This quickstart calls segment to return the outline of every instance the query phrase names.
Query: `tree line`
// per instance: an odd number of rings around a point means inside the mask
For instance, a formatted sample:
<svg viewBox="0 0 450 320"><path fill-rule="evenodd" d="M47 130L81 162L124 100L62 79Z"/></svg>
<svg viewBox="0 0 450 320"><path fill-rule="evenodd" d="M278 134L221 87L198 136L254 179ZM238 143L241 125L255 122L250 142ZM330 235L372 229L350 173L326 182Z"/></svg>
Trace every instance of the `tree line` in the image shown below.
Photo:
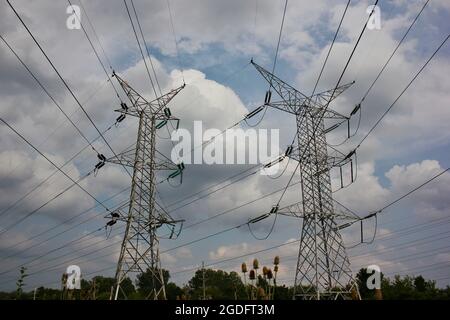
<svg viewBox="0 0 450 320"><path fill-rule="evenodd" d="M168 270L163 270L167 300L200 300L204 299L225 300L246 300L250 299L265 300L269 299L278 300L292 300L293 286L279 285L274 281L270 282L263 274L259 275L252 284L247 284L236 271L227 272L222 270L200 269L194 275L186 284L179 286L170 280L170 274ZM435 281L426 279L422 276L401 276L397 275L392 278L388 278L381 274L381 289L377 294L376 290L369 290L366 285L369 275L366 269L361 269L356 276L358 282L359 290L362 299L408 300L445 299L450 299L450 286L443 288L438 288ZM0 292L0 299L53 300L69 299L78 300L110 300L115 279L111 277L96 276L89 280L81 279L81 290L66 290L42 287L26 292L22 289L26 284L26 276L25 271L21 270L20 277L17 283L17 290L9 292ZM121 286L127 299L144 299L152 292L154 283L152 279L154 273L147 269L147 272L139 274L134 282L127 277Z"/></svg>

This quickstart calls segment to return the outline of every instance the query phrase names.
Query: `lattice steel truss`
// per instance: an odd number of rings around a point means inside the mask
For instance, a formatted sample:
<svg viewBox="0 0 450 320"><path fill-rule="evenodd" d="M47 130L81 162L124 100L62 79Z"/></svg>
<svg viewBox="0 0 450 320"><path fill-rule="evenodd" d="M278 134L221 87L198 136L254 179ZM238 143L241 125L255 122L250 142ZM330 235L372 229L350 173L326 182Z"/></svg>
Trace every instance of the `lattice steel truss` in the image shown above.
<svg viewBox="0 0 450 320"><path fill-rule="evenodd" d="M152 299L166 299L165 285L162 272L159 249L159 241L156 231L163 226L167 226L172 229L172 235L177 223L182 222L173 219L155 200L156 189L155 170L180 170L177 166L169 159L156 150L155 133L159 124L163 121L178 121L177 118L172 117L166 106L184 87L184 85L167 93L150 102L140 95L125 81L116 74L113 74L131 102L131 106L122 106L122 109L116 110L124 115L139 117L139 125L136 146L129 149L106 161L133 167L132 184L128 209L118 210L119 220L126 222L126 228L115 275L116 283L114 298L118 299L119 292L124 293L121 287L123 280L131 274L143 273L149 270L152 275L152 291L147 298Z"/></svg>
<svg viewBox="0 0 450 320"><path fill-rule="evenodd" d="M353 84L351 83L308 97L252 61L253 65L269 84L271 88L281 97L281 101L266 101L266 105L295 115L297 127L297 145L289 157L299 162L301 185L302 201L293 205L280 209L277 213L298 217L303 219L298 259L295 276L294 299L333 299L359 297L356 282L351 274L350 264L336 220L346 218L355 219L351 214L338 212L334 208L331 188L330 169L334 166L343 164L350 159L340 155L329 157L326 139L324 119L348 120L348 118L328 108L329 103Z"/></svg>

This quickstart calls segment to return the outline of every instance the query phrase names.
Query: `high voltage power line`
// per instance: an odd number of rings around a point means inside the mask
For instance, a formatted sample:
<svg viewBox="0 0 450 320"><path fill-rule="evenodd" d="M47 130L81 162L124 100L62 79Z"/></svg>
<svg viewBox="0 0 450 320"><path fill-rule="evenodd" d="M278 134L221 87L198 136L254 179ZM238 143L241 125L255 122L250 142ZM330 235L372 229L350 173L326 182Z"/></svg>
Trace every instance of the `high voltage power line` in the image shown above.
<svg viewBox="0 0 450 320"><path fill-rule="evenodd" d="M329 57L334 44L336 40L343 21L350 3L350 0L349 0L345 8L344 12L342 16L337 30L334 36L333 40L321 69L319 76L316 82L313 90L313 94L309 97L305 96L304 101L311 104L313 106L319 105L318 100L322 100L325 102L321 104L321 108L322 108L318 114L318 121L312 123L312 134L307 137L303 142L306 147L302 150L294 150L299 153L295 155L298 164L285 187L277 191L268 194L255 200L252 200L243 205L231 209L199 221L190 224L183 229L185 229L196 226L204 222L206 222L224 215L244 206L255 202L265 198L266 197L274 194L282 190L282 194L276 206L271 210L270 214L275 214L275 219L272 228L273 230L277 216L282 213L278 212L280 203L287 189L301 182L295 182L291 183L291 182L295 173L302 162L308 148L314 143L317 143L313 140L317 139L317 130L324 131L323 128L318 128L322 125L321 123L327 112L331 112L328 108L332 100L336 97L335 95L337 92L337 95L343 92L349 85L344 86L340 87L340 84L349 65L353 57L367 26L369 20L374 12L375 9L372 11L360 34L356 42L336 85L333 90L315 95L314 94L323 72ZM101 137L114 155L114 157L107 159L111 162L114 162L122 165L131 178L131 175L122 161L118 161L123 154L117 155L111 147L105 138L104 135L105 132L100 132L98 128L84 108L60 74L51 61L34 36L25 24L19 15L8 0L6 0L25 28L33 39L36 44L39 48L70 93L86 116L97 131L99 135L94 141L90 141L86 138L81 130L75 125L67 114L57 105L62 112L66 117L79 132L82 137L88 142L88 146L91 146L99 155L99 153L92 145L95 141ZM214 190L210 190L203 189L188 196L178 200L177 200L166 207L172 207L180 203L182 203L196 196L196 198L188 202L181 205L175 207L171 212L178 210L187 206L197 201L205 198L213 194L245 179L251 176L257 172L265 167L265 165L257 165L236 174L232 175L232 176L221 181L214 186ZM281 97L285 99L281 90L289 90L292 92L297 92L297 91L283 82L279 79L274 76L274 73L277 60L278 53L280 45L282 32L285 18L288 1L286 0L285 3L283 17L280 30L273 67L273 70L271 74L265 70L261 67L252 62L260 73L264 76L269 83L269 99L266 93L266 100L264 106L265 110L269 106L274 106L279 109L287 106L280 104L276 105L270 101L270 88L274 88L276 91L275 86L278 86L278 92ZM365 140L373 131L392 108L425 68L428 64L435 56L437 53L444 45L450 36L449 34L433 54L416 74L397 98L389 107L378 120L375 124L368 132L354 150L353 150L345 157L344 161L352 156ZM71 178L65 172L61 170L65 165L69 163L83 151L88 147L86 147L83 149L64 164L63 166L59 167L57 166L40 151L3 119L0 120L6 125L20 137L29 145L36 151L40 154L56 168L68 178L72 180L73 184L58 194L53 198L49 200L50 202L58 197L63 194L75 185L76 185L82 188L79 184L80 181L86 177L92 174L93 170L89 172L76 181ZM355 219L349 223L338 226L337 225L338 229L344 228L349 226L358 221L365 220L372 217L375 217L381 212L412 194L448 171L450 169L445 169L445 170L411 190L406 194L399 198L391 202L387 205L379 210L366 216L361 218L355 217ZM368 94L374 86L378 80L397 51L399 47L403 42L413 26L427 5L429 0L424 3L424 4L419 12L404 35L398 43L398 44L366 92L363 97L359 105L359 109L361 108L360 104L364 101ZM225 229L202 237L174 247L161 251L161 253L169 252L186 246L190 246L197 243L223 234L240 228L245 225L249 225L255 221L253 219L243 223L236 226ZM154 77L161 97L162 94L157 77L149 51L139 19L136 9L134 5L133 0L130 0L138 27L142 40L143 44L146 48L147 57L150 61ZM156 97L158 97L149 69L146 63L146 59L143 52L139 38L132 19L130 11L127 4L126 0L124 2L130 21L132 25L134 34L140 50L142 58L144 61L151 84ZM83 31L91 46L96 56L108 78L108 83L110 81L121 103L120 96L117 91L114 85L112 84L111 79L101 59L84 27L83 26ZM129 96L131 91L127 91L128 89L132 89L128 84L123 81L121 81L120 77L116 76L118 79L120 84L132 102L135 108L137 104L142 102L133 99L139 95L135 92L133 93L133 97ZM202 147L224 133L228 130L238 125L243 121L249 119L253 112L247 115L241 120L223 131L218 135L214 137L198 146L194 146L194 148L190 151L192 152L195 148ZM178 47L173 20L172 13L170 7L169 1L167 0L168 9L169 9L170 20L176 48L178 61L179 59L179 52ZM38 83L40 84L39 80L38 80L15 52L9 45L3 37L0 39L2 39L8 47L19 60L22 64ZM23 200L30 194L40 186L50 179L53 174L46 179L35 188L24 196L14 203L12 207L8 207L6 211L11 209ZM117 275L120 274L120 266L123 261L119 259L118 268L116 274L116 279L119 279L117 284L116 291L116 298L119 291L120 279L123 279L123 275ZM154 261L152 256L151 266L157 270L161 268L159 264L159 254L160 253L157 249L153 255L158 256ZM111 64L90 20L88 21L102 49L103 53L108 61L111 69L112 69ZM87 237L100 231L104 227L96 229L91 233L90 233L68 243L76 242L87 238ZM24 250L29 250L29 249L44 243L64 233L64 231L59 233L48 238L39 244L33 244L33 246L27 248ZM100 202L92 195L86 190L81 189L86 193L92 197L98 204L103 206L109 213L110 211L103 203L107 201ZM159 97L156 103L161 107L160 112L165 105L166 105L168 101L161 101ZM298 121L297 128L297 134L300 142L300 137L299 128L304 124L303 119L300 121ZM24 220L20 220L14 223L6 229L1 232L0 235L7 231L19 223ZM326 290L320 293L319 286L316 282L318 292L314 292L313 294L320 298L320 294L323 294ZM168 214L159 204L155 202L155 206L165 214L168 216ZM337 256L342 256L346 258L344 251L343 255L339 248ZM41 84L41 87L47 94L52 100L54 100L51 96ZM156 298L160 297L160 292L155 292L154 295ZM153 276L153 280L158 277L158 273L154 272ZM90 220L89 219L74 226L75 228L80 225ZM329 234L336 231L332 228L326 232L330 233ZM338 286L340 283L340 279L334 279ZM342 119L343 119L342 124L347 118L347 122L349 118L343 116ZM33 211L24 217L27 217L37 211ZM65 247L65 245L53 250L59 250ZM122 112L123 115L128 113L128 107L127 110ZM325 140L325 153L328 145ZM298 276L298 272L302 272L301 269L297 268L297 274ZM167 223L166 219L165 221L161 220L161 224ZM33 237L45 234L46 230L38 235ZM129 215L132 215L131 205ZM130 200L131 202L135 199L132 196ZM149 157L150 161L154 161L152 157ZM133 169L136 173L136 164ZM258 217L259 221L265 218ZM49 253L56 252L51 249ZM378 1L379 0L375 1L375 6L377 5ZM293 158L290 153L288 158ZM292 209L287 210L292 214ZM124 215L122 220L125 220L126 215ZM153 235L154 239L158 240L155 235ZM71 220L78 216L78 215L69 219ZM328 273L328 279L332 276ZM164 291L164 285L162 285L162 291ZM349 212L352 211L346 208L344 208ZM229 182L223 186L222 184L226 182ZM16 246L24 242L22 242L14 245ZM301 239L294 241L295 242L299 242ZM305 204L305 199L303 202L303 207ZM274 86L273 81L277 82ZM128 223L127 230L130 228ZM295 282L297 285L297 276ZM167 118L171 117L166 114ZM148 180L152 181L153 177ZM67 229L65 230L70 230L74 228L72 228ZM124 239L128 239L127 238L126 234ZM148 251L144 252L144 256L145 255ZM210 192L203 193L208 190ZM299 214L295 214L292 216L296 216ZM139 263L135 260L135 264ZM330 188L330 195L331 193L331 186ZM124 250L122 245L122 252ZM312 294L307 292L306 292L306 294ZM247 173L252 170L253 172ZM127 234L128 230L124 233ZM113 245L112 243L108 248ZM30 262L36 261L35 259ZM183 83L184 81L184 75L183 77ZM107 131L112 127L109 127ZM139 142L139 136L138 138L138 144ZM343 294L347 294L344 291ZM83 10L86 11L84 8L83 6ZM47 229L52 230L53 228ZM69 0L67 1L71 4ZM53 102L57 104L56 101ZM152 184L154 182L149 182ZM294 205L299 205L299 203ZM101 270L96 272L101 272ZM340 235L337 237L340 238ZM304 162L302 165L304 166ZM255 168L259 168L255 170ZM9 256L11 257L15 255ZM329 170L328 168L325 169ZM255 17L256 20L256 14ZM137 162L137 156L136 159ZM327 258L328 261L328 255Z"/></svg>
<svg viewBox="0 0 450 320"><path fill-rule="evenodd" d="M259 253L272 250L277 248L291 244L297 243L300 240L295 240L289 242L263 249L255 251L234 257L228 258L223 260L212 262L206 265L206 267L224 263L230 261L249 256ZM198 267L193 268L175 272L171 275L176 275L182 273L188 272L197 269ZM102 258L110 256L109 252L108 254L100 256L88 261L96 260ZM95 251L104 251L104 249L118 243L116 242L105 247L101 248ZM34 274L50 270L46 268L32 273ZM286 259L295 256L283 256L283 261L287 261ZM56 266L65 264L71 260L67 260L62 263L60 263ZM89 255L96 252L92 252L84 255L83 256ZM401 233L396 233L397 238ZM417 242L409 242L410 245ZM399 231L405 229L405 228L397 230ZM387 251L387 249L383 249L382 251ZM54 265L48 268L54 268ZM13 280L15 279L11 279L11 281ZM396 230L394 232L398 231ZM427 238L422 238L425 239ZM418 239L421 240L423 239ZM437 240L439 239L434 239ZM355 256L358 257L360 256ZM54 269L49 269L52 270Z"/></svg>
<svg viewBox="0 0 450 320"><path fill-rule="evenodd" d="M111 80L111 78L108 72L105 67L104 63L102 61L85 28L81 21L81 19L75 11L74 12L75 17L76 16L77 20L81 27L85 36L87 39L91 47L107 78L109 83L110 83L119 101L119 104L123 102L114 84ZM70 0L67 0L70 6L72 7L72 4ZM89 23L91 25L92 29L93 27L87 15ZM97 38L99 43L101 44L99 39ZM86 12L83 7L84 12L86 13ZM103 47L102 48L102 49L105 54ZM94 32L96 31L93 28ZM81 2L80 3L82 6Z"/></svg>
<svg viewBox="0 0 450 320"><path fill-rule="evenodd" d="M208 239L239 228L248 223L248 222L229 228L225 229L216 233L205 236L175 247L162 251L164 253L168 252L203 241ZM448 219L448 217L443 217L445 218L436 219L427 222L420 225L415 225L412 227L408 227L395 230L393 236L397 237L400 235L407 235L411 232L411 228L422 228L422 230L426 227L430 227L426 224L434 224L438 223L437 226L442 226L442 219ZM261 251L257 251L244 255L245 256L262 252L273 249L293 243L300 241L295 239L294 241L265 249ZM394 203L396 203L406 198L404 196L400 196ZM416 190L425 186L425 184L421 184ZM378 238L380 240L386 238L386 236ZM424 240L430 237L426 237L419 240ZM352 259L358 256L350 256ZM111 244L106 247L112 246ZM242 257L241 255L236 258ZM414 232L418 232L416 229ZM210 266L208 263L206 266ZM15 269L11 269L12 272ZM228 258L225 262L229 260ZM41 255L39 258L43 256ZM411 244L411 242L408 243Z"/></svg>
<svg viewBox="0 0 450 320"><path fill-rule="evenodd" d="M72 90L53 63L39 43L31 31L25 23L21 17L12 5L9 0L6 0L8 4L21 23L33 40L39 49L60 79L64 85L85 115L89 121L98 133L104 142L106 144L113 154L113 155L117 157L117 155L109 143L103 135L99 129L85 109L77 97ZM126 172L131 176L126 167L123 166Z"/></svg>

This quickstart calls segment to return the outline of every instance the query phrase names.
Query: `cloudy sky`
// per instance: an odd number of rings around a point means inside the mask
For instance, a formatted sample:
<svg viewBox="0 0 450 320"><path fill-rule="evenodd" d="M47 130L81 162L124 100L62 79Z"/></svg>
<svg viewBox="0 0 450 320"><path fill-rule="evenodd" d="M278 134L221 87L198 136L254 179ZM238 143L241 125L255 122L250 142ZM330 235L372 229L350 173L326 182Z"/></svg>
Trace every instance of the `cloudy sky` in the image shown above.
<svg viewBox="0 0 450 320"><path fill-rule="evenodd" d="M181 119L181 127L192 131L194 121L202 120L204 128L226 129L263 102L267 85L250 63L251 59L270 70L273 63L284 2L267 0L225 1L214 0L170 1L178 49L177 53L166 0L134 0L162 91L167 91L186 82L186 87L171 103L172 113ZM210 195L205 194L229 183L228 178L250 167L239 165L187 165L181 186L159 185L158 200L177 219L185 219L185 226L221 214L215 218L183 230L177 240L161 240L162 264L173 273L172 280L181 285L187 281L203 260L207 264L286 243L279 248L212 266L238 272L240 263L257 258L268 266L275 255L281 256L280 282L292 283L298 250L301 220L280 216L269 239L260 242L244 227L187 246L183 244L240 224L267 211L277 201L295 166L291 161L279 179L254 174ZM362 216L377 210L449 166L450 146L450 80L450 47L447 43L359 149L357 179L352 185L340 191L338 181L333 178L334 198ZM79 188L74 187L0 236L0 289L13 289L22 263L28 267L27 290L42 285L58 287L60 276L70 264L78 264L87 279L96 274L113 275L124 228L118 222L107 239L104 230L92 233L105 224L105 210ZM377 263L385 274L422 274L444 286L450 283L450 199L450 174L446 174L379 215L374 243L357 246L360 231L356 226L345 230L344 235L353 270ZM101 131L114 123L119 102L82 30L69 30L66 26L66 1L34 1L16 0L12 3ZM86 142L18 61L5 44L0 42L0 115L56 164L62 165L85 146ZM280 45L276 74L307 95L311 93L347 1L318 1L290 0ZM445 0L431 0L404 42L362 105L361 125L357 134L338 149L345 153L353 149L450 32L450 3ZM70 185L71 181L23 142L6 125L0 125L0 226L2 230L24 217ZM330 106L335 110L348 115L360 100L426 1L380 0L381 29L366 31L344 76L342 83L357 82ZM123 1L84 0L81 20L108 70L110 65L146 98L154 97ZM89 140L96 139L97 133L5 1L0 2L0 33L23 60ZM373 2L353 0L350 5L317 91L329 90L335 85L368 15L365 10ZM121 167L108 163L98 174L82 180L82 186L111 209L128 201L130 178ZM294 116L269 109L257 128L280 129L280 149L289 145L296 129ZM129 117L104 135L117 153L136 141L137 119ZM96 153L87 148L62 169L75 180L91 170L97 161ZM251 228L256 237L265 238L273 223L270 217ZM302 199L297 185L288 189L281 205L288 205ZM339 144L345 137L345 130L339 129L327 135L329 144ZM162 130L158 147L167 154L172 150L167 132ZM365 241L370 241L376 227L371 219L364 224ZM99 139L93 144L97 150L111 157L108 147ZM87 13L106 52L106 58L87 20ZM40 188L30 191L52 174ZM256 124L260 115L249 121Z"/></svg>

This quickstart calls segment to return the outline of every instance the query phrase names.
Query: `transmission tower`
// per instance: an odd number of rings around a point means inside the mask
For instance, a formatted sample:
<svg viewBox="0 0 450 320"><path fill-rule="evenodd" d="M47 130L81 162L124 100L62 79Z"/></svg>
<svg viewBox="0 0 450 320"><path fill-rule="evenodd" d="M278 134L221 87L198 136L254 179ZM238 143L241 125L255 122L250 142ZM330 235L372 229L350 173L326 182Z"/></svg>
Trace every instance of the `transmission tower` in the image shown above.
<svg viewBox="0 0 450 320"><path fill-rule="evenodd" d="M299 163L302 201L297 204L284 208L278 212L278 208L271 209L273 213L289 215L303 219L298 259L295 276L294 291L294 299L347 299L357 294L357 285L350 269L350 264L336 220L348 217L337 212L334 207L331 186L330 172L331 168L336 166L341 168L346 164L353 165L351 155L338 154L329 157L326 139L326 134L331 128L325 129L324 119L345 122L348 118L328 108L329 103L353 84L351 83L308 97L252 61L253 65L269 84L271 88L266 94L265 105L295 115L297 128L297 146L291 148L288 156ZM282 100L271 102L271 89L277 93Z"/></svg>
<svg viewBox="0 0 450 320"><path fill-rule="evenodd" d="M150 272L151 276L152 289L147 298L152 299L166 299L165 286L160 258L158 229L164 226L169 228L169 239L174 236L176 227L183 220L174 220L157 202L155 198L156 192L156 170L173 170L169 177L170 179L182 174L184 167L182 163L176 165L156 149L156 131L164 126L170 121L176 121L178 126L178 119L172 116L167 104L184 88L185 84L149 102L132 88L129 84L113 72L113 77L115 77L131 102L130 107L123 103L118 111L122 114L116 119L121 122L127 115L139 118L139 124L136 145L112 158L105 161L133 167L131 193L128 208L123 207L113 213L113 220L126 222L126 228L122 244L115 277L116 281L114 299L118 299L119 291L126 297L121 287L122 281L132 274Z"/></svg>

